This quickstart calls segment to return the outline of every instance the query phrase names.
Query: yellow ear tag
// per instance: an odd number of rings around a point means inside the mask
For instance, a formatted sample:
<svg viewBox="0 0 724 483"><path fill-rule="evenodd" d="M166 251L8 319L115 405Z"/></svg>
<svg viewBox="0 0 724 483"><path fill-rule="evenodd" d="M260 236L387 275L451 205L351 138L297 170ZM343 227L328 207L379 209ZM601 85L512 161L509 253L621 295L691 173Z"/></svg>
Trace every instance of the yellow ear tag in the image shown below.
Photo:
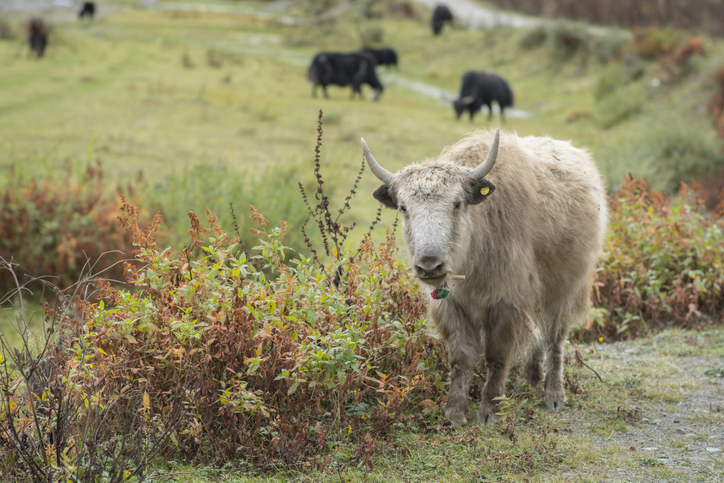
<svg viewBox="0 0 724 483"><path fill-rule="evenodd" d="M489 194L489 187L485 186L480 189L480 194L484 196Z"/></svg>

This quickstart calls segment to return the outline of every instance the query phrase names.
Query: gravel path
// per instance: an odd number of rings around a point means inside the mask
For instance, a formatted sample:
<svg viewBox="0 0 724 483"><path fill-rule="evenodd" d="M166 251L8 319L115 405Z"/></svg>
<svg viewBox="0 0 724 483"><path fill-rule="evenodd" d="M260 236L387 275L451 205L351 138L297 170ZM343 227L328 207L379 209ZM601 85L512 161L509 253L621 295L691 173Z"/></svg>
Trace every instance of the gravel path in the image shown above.
<svg viewBox="0 0 724 483"><path fill-rule="evenodd" d="M599 475L597 481L628 482L724 481L724 381L721 376L711 373L712 367L724 371L721 357L689 353L687 346L674 346L656 341L650 345L634 345L630 343L609 344L598 347L598 355L588 362L601 373L607 384L630 385L632 392L641 391L637 399L645 404L633 406L623 404L616 416L626 420L628 429L624 432L613 431L610 435L603 436L591 430L590 421L583 417L585 409L574 404L569 410L561 413L561 432L584 434L597 446L629 455L629 464L621 464L613 474ZM712 343L701 338L693 343L704 346ZM650 399L655 402L651 404L644 402ZM623 373L627 377L621 382Z"/></svg>

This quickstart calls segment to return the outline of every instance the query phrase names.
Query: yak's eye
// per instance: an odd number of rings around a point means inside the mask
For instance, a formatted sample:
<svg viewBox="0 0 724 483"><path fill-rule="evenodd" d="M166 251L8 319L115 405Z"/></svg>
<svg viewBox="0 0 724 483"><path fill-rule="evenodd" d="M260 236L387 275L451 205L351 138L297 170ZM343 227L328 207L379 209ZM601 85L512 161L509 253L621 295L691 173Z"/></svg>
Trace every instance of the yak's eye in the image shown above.
<svg viewBox="0 0 724 483"><path fill-rule="evenodd" d="M405 206L400 206L400 212L405 213L407 212L407 210Z"/></svg>
<svg viewBox="0 0 724 483"><path fill-rule="evenodd" d="M459 209L461 206L461 201L458 201L454 203L454 209Z"/></svg>

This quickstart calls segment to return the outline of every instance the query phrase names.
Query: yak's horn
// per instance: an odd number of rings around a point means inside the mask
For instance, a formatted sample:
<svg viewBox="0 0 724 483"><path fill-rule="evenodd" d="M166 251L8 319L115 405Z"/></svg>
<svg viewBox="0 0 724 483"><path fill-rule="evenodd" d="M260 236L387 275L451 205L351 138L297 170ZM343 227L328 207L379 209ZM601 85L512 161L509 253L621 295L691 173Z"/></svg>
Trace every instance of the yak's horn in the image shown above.
<svg viewBox="0 0 724 483"><path fill-rule="evenodd" d="M481 179L489 173L493 168L495 164L497 158L499 141L499 129L496 130L492 146L486 160L482 162L479 166L474 169L472 173L474 178L477 180Z"/></svg>
<svg viewBox="0 0 724 483"><path fill-rule="evenodd" d="M361 143L364 154L368 165L373 174L384 183L388 184L391 180L393 176L390 172L380 166L374 158L371 153L364 139L365 138L361 138Z"/></svg>
<svg viewBox="0 0 724 483"><path fill-rule="evenodd" d="M475 99L473 96L468 96L460 99L461 103L465 104L465 105L473 103Z"/></svg>

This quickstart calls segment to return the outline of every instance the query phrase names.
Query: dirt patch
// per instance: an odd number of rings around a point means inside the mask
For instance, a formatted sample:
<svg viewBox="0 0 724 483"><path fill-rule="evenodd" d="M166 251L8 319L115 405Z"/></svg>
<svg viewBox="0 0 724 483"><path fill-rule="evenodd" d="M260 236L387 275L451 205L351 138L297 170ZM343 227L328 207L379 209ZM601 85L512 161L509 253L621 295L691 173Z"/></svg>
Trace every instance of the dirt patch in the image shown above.
<svg viewBox="0 0 724 483"><path fill-rule="evenodd" d="M722 381L724 362L721 356L722 330L717 328L694 336L680 331L666 332L647 340L589 347L589 364L602 375L604 382L594 381L595 376L584 376L578 368L575 373L586 381L582 384L590 386L590 393L571 398L569 410L563 412L559 421L561 434L590 437L593 447L601 452L610 454L617 468L608 468L601 481L724 481L724 388ZM578 475L597 475L596 468L585 468Z"/></svg>

